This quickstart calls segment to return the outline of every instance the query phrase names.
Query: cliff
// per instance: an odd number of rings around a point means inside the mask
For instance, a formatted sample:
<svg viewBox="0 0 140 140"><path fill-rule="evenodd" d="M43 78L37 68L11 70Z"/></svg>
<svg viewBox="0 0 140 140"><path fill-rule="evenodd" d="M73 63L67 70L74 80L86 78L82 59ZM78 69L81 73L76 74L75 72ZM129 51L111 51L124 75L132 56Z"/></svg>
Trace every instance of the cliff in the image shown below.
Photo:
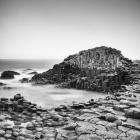
<svg viewBox="0 0 140 140"><path fill-rule="evenodd" d="M92 49L81 51L77 54L71 55L65 59L62 63L54 65L53 68L43 73L34 75L30 81L36 84L58 84L64 87L71 88L83 89L95 91L107 91L105 92L111 91L109 92L119 89L122 84L129 84L131 81L131 77L129 76L131 69L132 61L126 58L122 55L120 51L113 48L106 47L104 46L100 46L102 47L97 47Z"/></svg>

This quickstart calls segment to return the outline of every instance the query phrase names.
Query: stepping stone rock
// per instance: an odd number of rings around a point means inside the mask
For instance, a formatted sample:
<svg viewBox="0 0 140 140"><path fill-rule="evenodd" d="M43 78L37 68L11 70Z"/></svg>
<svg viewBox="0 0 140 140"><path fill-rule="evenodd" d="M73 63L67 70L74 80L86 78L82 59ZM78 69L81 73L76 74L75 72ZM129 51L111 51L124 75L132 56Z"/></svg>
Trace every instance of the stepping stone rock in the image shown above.
<svg viewBox="0 0 140 140"><path fill-rule="evenodd" d="M90 126L85 126L87 125L80 127L76 127L76 129L75 130L77 135L86 134L90 134L94 132L95 132L95 128L94 127L89 125Z"/></svg>
<svg viewBox="0 0 140 140"><path fill-rule="evenodd" d="M114 115L110 113L107 113L106 116L106 121L111 122L113 122L117 120L118 118Z"/></svg>
<svg viewBox="0 0 140 140"><path fill-rule="evenodd" d="M126 105L114 105L113 109L119 111L124 111L124 109L128 109L130 107Z"/></svg>
<svg viewBox="0 0 140 140"><path fill-rule="evenodd" d="M0 136L4 136L5 135L5 131L4 130L0 130Z"/></svg>
<svg viewBox="0 0 140 140"><path fill-rule="evenodd" d="M34 130L34 125L32 123L28 123L26 127L28 130Z"/></svg>
<svg viewBox="0 0 140 140"><path fill-rule="evenodd" d="M105 140L103 138L94 134L91 134L87 135L80 135L77 140Z"/></svg>
<svg viewBox="0 0 140 140"><path fill-rule="evenodd" d="M75 129L77 125L76 123L71 123L69 124L65 127L63 128L66 130L75 130Z"/></svg>
<svg viewBox="0 0 140 140"><path fill-rule="evenodd" d="M125 109L125 116L127 117L131 117L136 119L140 119L140 109L138 108L131 108L129 109Z"/></svg>
<svg viewBox="0 0 140 140"><path fill-rule="evenodd" d="M21 136L19 136L15 139L18 140L25 140L25 137Z"/></svg>

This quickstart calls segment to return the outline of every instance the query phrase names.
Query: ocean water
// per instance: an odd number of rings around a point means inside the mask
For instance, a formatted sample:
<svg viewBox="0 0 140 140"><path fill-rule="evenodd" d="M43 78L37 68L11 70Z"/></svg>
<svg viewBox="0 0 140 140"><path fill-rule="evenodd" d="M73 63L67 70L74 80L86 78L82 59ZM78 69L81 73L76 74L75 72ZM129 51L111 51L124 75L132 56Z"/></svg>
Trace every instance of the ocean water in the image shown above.
<svg viewBox="0 0 140 140"><path fill-rule="evenodd" d="M19 93L25 97L27 99L41 106L46 107L54 107L61 104L70 104L74 101L79 102L85 102L91 99L92 98L96 99L106 96L102 93L94 92L82 90L70 89L63 89L54 87L57 85L33 85L30 83L22 83L21 84L20 79L25 78L29 78L29 79L34 75L28 74L31 72L35 71L39 72L39 73L47 70L53 67L53 65L60 62L60 60L0 60L0 75L3 71L8 70L12 70L16 71L20 73L20 75L16 75L14 79L9 79L3 80L5 79L0 79L0 82L5 83L6 85L0 87L0 97L6 97L10 98L14 96L15 94ZM12 89L6 89L3 87L9 87Z"/></svg>
<svg viewBox="0 0 140 140"><path fill-rule="evenodd" d="M0 59L0 72L6 70L24 70L28 69L39 70L44 71L52 67L54 64L59 63L63 60L51 60L53 59L47 60L49 59L45 60L46 59L40 60L25 60L9 59Z"/></svg>

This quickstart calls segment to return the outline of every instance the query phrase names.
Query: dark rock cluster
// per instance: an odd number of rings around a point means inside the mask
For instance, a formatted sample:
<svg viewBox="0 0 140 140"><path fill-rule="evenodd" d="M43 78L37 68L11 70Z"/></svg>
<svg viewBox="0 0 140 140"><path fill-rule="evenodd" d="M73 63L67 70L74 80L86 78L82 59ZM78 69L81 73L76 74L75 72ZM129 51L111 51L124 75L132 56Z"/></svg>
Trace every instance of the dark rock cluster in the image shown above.
<svg viewBox="0 0 140 140"><path fill-rule="evenodd" d="M43 73L34 75L30 81L36 84L59 84L59 86L64 87L71 88L84 89L93 91L97 91L112 92L116 90L121 89L121 85L125 84L129 84L132 82L132 78L130 75L132 67L132 61L124 57L123 56L120 51L119 51L115 49L102 46L103 47L99 47L79 52L78 54L72 55L66 58L62 63L54 65L55 66L51 69Z"/></svg>
<svg viewBox="0 0 140 140"><path fill-rule="evenodd" d="M0 81L0 86L2 86L7 85L5 84L1 82Z"/></svg>
<svg viewBox="0 0 140 140"><path fill-rule="evenodd" d="M5 98L1 98L0 101L0 111L12 111L10 112L14 111L20 113L28 114L29 112L31 113L35 113L37 110L36 106L38 105L34 104L30 104L32 103L28 101L23 98L20 94L17 94L13 97L15 98L9 98L11 99Z"/></svg>
<svg viewBox="0 0 140 140"><path fill-rule="evenodd" d="M14 75L20 75L20 73L13 71L5 71L1 74L1 78L4 79L13 79L14 77Z"/></svg>
<svg viewBox="0 0 140 140"><path fill-rule="evenodd" d="M27 78L23 78L19 81L22 83L28 83L29 81L29 79Z"/></svg>

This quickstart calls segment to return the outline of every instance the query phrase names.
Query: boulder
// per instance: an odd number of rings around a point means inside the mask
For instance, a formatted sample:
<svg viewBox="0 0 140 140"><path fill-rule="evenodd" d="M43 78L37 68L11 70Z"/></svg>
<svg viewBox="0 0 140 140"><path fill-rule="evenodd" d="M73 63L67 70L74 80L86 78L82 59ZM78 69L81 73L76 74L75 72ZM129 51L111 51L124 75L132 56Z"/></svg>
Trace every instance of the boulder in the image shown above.
<svg viewBox="0 0 140 140"><path fill-rule="evenodd" d="M5 135L5 131L4 130L0 130L0 137Z"/></svg>
<svg viewBox="0 0 140 140"><path fill-rule="evenodd" d="M22 94L16 94L14 97L15 102L16 101L23 98L21 95Z"/></svg>
<svg viewBox="0 0 140 140"><path fill-rule="evenodd" d="M70 123L66 126L62 129L69 130L75 130L75 129L77 126L77 124L72 122L73 123Z"/></svg>
<svg viewBox="0 0 140 140"><path fill-rule="evenodd" d="M1 82L0 81L0 86L2 86L7 85L5 84Z"/></svg>
<svg viewBox="0 0 140 140"><path fill-rule="evenodd" d="M27 78L23 78L19 81L22 83L28 83L29 81L29 79Z"/></svg>
<svg viewBox="0 0 140 140"><path fill-rule="evenodd" d="M10 90L14 87L5 86L2 88L6 90Z"/></svg>
<svg viewBox="0 0 140 140"><path fill-rule="evenodd" d="M26 128L29 130L34 130L36 128L34 126L31 122L27 124Z"/></svg>
<svg viewBox="0 0 140 140"><path fill-rule="evenodd" d="M20 73L13 71L5 71L1 74L1 78L4 79L13 79L14 77L14 75L20 75Z"/></svg>
<svg viewBox="0 0 140 140"><path fill-rule="evenodd" d="M106 116L106 121L113 122L115 122L118 118L114 115L110 113L107 113Z"/></svg>
<svg viewBox="0 0 140 140"><path fill-rule="evenodd" d="M125 116L128 117L135 118L136 119L140 119L140 109L135 107L134 108L126 109L125 110Z"/></svg>
<svg viewBox="0 0 140 140"><path fill-rule="evenodd" d="M84 104L80 103L74 103L71 107L71 108L76 109L84 109L85 105L84 107Z"/></svg>

